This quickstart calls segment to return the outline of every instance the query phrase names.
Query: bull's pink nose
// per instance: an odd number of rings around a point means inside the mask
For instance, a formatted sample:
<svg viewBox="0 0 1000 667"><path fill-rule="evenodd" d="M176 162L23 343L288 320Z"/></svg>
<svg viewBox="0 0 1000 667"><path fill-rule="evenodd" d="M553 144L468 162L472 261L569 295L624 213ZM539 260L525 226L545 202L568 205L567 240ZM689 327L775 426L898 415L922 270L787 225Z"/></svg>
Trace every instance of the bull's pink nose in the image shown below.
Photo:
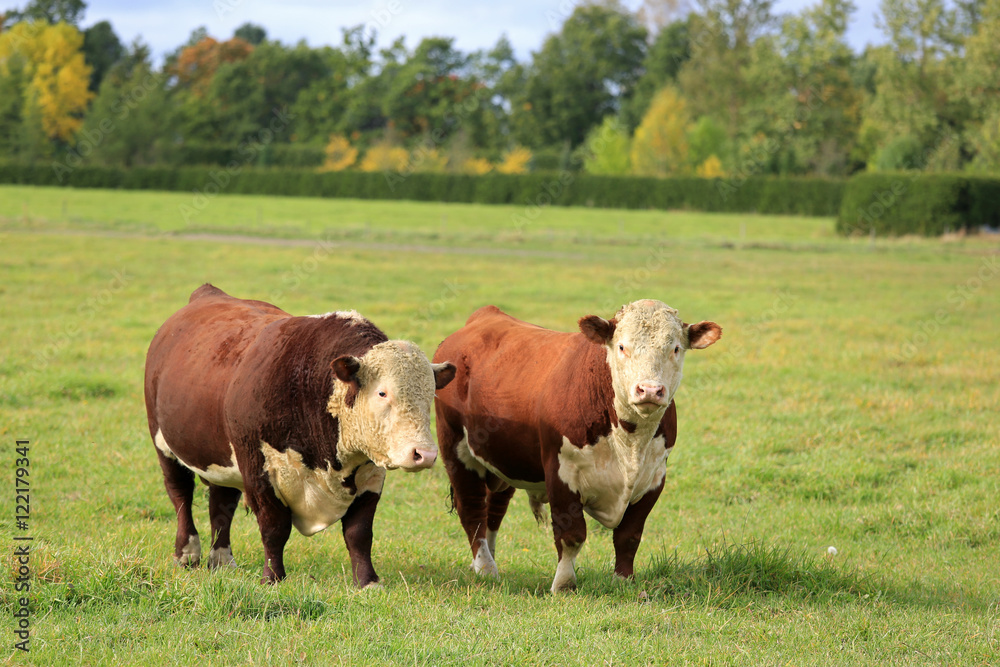
<svg viewBox="0 0 1000 667"><path fill-rule="evenodd" d="M635 388L636 402L661 402L665 396L665 386L659 383L647 382L639 382Z"/></svg>
<svg viewBox="0 0 1000 667"><path fill-rule="evenodd" d="M415 448L412 455L413 465L414 468L428 468L432 466L436 460L437 456L437 452L434 450Z"/></svg>

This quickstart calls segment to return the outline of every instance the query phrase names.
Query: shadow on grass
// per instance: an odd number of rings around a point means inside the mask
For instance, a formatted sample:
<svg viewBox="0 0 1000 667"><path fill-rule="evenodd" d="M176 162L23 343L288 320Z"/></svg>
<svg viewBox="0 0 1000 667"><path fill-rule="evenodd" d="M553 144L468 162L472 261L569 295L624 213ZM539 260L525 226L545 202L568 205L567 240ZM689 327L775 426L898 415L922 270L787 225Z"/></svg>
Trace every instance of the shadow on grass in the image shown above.
<svg viewBox="0 0 1000 667"><path fill-rule="evenodd" d="M612 575L614 562L577 567L578 588L575 594L590 597L609 597L632 601L639 595L641 600L672 604L706 604L718 607L746 605L748 598L777 597L800 601L815 600L825 602L884 598L889 584L876 576L830 558L822 558L778 544L768 544L752 538L744 542L737 542L724 537L719 543L704 547L691 557L683 557L675 551L654 553L650 566L637 568L634 580L625 580ZM460 585L478 584L510 595L540 597L548 596L552 570L543 571L502 571L499 579L480 579L470 574L459 578Z"/></svg>
<svg viewBox="0 0 1000 667"><path fill-rule="evenodd" d="M865 574L855 567L836 563L833 558L818 558L811 554L775 544L767 544L752 538L743 544L724 539L719 544L706 547L694 558L684 560L676 552L654 555L652 567L642 576L647 594L652 598L698 598L708 600L715 606L726 607L728 602L752 596L781 596L792 599L828 601L878 597L884 595L887 585L871 574Z"/></svg>
<svg viewBox="0 0 1000 667"><path fill-rule="evenodd" d="M661 605L721 608L741 608L752 602L833 605L867 604L878 601L895 605L954 609L958 606L987 610L991 604L987 591L931 590L914 583L891 583L879 573L865 573L855 566L776 544L768 544L752 538L742 543L724 539L689 558L665 551L653 556L651 567L641 569L633 582L612 577L609 571L580 569L578 597L615 602L654 602ZM46 609L152 605L165 614L188 613L216 619L268 620L285 617L313 620L339 613L363 600L352 588L345 596L334 582L262 586L255 571L164 570L151 567L136 550L99 554L86 570L56 568L36 582L39 597L32 601L36 612ZM391 597L409 596L430 587L429 597L442 601L453 593L458 604L480 589L485 597L547 597L551 573L521 570L488 579L461 575L443 584L438 572L398 573L407 580L402 586L389 584L382 594ZM13 590L1 590L0 603L13 604Z"/></svg>
<svg viewBox="0 0 1000 667"><path fill-rule="evenodd" d="M705 547L693 558L682 558L676 553L662 552L653 556L651 567L638 571L635 581L629 582L614 578L592 577L581 586L582 593L596 595L625 594L663 603L689 603L722 608L744 606L749 600L780 599L795 602L825 604L882 602L899 605L954 609L959 605L972 609L986 610L994 603L985 592L930 589L916 582L904 583L892 582L880 572L864 572L858 567L832 557L820 557L811 552L777 544L768 544L753 538L743 542L735 542L724 537L718 544Z"/></svg>
<svg viewBox="0 0 1000 667"><path fill-rule="evenodd" d="M138 549L96 553L86 568L76 561L69 567L56 567L52 574L36 581L31 592L37 596L32 601L36 614L42 610L62 608L100 610L108 607L153 606L165 614L185 613L220 619L269 620L282 617L295 617L306 620L316 619L335 611L329 599L329 592L314 586L265 586L259 583L259 575L254 571L235 569L214 573L206 568L152 567ZM13 605L12 591L0 589L0 602Z"/></svg>

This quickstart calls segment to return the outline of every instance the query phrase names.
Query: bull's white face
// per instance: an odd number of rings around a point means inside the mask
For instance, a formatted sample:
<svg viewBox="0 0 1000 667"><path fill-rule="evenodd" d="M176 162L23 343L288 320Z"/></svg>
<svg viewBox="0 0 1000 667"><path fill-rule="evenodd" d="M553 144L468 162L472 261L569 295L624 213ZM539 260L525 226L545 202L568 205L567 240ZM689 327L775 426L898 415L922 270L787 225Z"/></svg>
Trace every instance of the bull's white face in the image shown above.
<svg viewBox="0 0 1000 667"><path fill-rule="evenodd" d="M432 364L415 344L405 341L387 341L373 347L361 357L341 357L333 362L335 381L334 391L328 404L328 412L340 420L340 439L338 451L359 453L383 468L413 471L431 467L436 459L437 448L429 427L429 416L435 389L444 387L454 376L455 368L451 363Z"/></svg>
<svg viewBox="0 0 1000 667"><path fill-rule="evenodd" d="M708 347L721 336L721 328L713 322L704 322L694 325L685 325L674 309L659 301L641 300L623 306L612 320L608 321L595 316L589 316L580 320L581 331L594 342L605 345L615 398L615 407L619 418L629 421L643 421L651 418L660 419L680 385L685 354L688 349Z"/></svg>

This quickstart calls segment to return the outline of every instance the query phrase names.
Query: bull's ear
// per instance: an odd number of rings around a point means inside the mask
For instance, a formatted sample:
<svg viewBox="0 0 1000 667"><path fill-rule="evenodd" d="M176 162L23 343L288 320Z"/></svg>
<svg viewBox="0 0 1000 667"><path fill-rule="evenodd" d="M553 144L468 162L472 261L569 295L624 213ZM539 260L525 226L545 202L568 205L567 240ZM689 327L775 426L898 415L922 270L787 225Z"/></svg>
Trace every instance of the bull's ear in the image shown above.
<svg viewBox="0 0 1000 667"><path fill-rule="evenodd" d="M684 329L688 337L688 347L691 349L703 349L708 347L720 339L722 334L722 328L714 322L708 321L703 321L696 324L684 324Z"/></svg>
<svg viewBox="0 0 1000 667"><path fill-rule="evenodd" d="M450 362L444 362L442 363L432 363L431 365L434 373L436 389L440 390L447 386L454 378L456 374L456 366Z"/></svg>
<svg viewBox="0 0 1000 667"><path fill-rule="evenodd" d="M613 337L617 323L615 319L607 320L595 315L590 315L584 317L579 320L578 324L581 331L589 340L597 344L604 345L609 344Z"/></svg>
<svg viewBox="0 0 1000 667"><path fill-rule="evenodd" d="M347 355L336 358L331 364L331 367L336 378L345 383L357 382L357 374L360 369L361 365L360 361L357 357Z"/></svg>

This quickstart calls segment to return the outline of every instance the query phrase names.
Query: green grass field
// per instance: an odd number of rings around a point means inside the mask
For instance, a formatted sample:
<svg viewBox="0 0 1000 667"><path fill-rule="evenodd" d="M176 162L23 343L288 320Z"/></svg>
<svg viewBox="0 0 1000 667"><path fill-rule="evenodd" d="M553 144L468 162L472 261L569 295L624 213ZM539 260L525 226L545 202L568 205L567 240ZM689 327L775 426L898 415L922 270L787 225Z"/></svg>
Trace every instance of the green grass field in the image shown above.
<svg viewBox="0 0 1000 667"><path fill-rule="evenodd" d="M176 212L190 195L0 187L0 459L9 483L1 501L3 550L14 550L15 438L31 439L31 657L13 649L14 564L2 589L4 658L37 664L534 664L705 664L709 665L996 664L1000 659L1000 381L1000 254L988 239L869 241L837 239L829 219L561 209L543 209L525 234L510 229L521 208L219 196L188 227ZM491 302L526 320L569 331L584 314L610 316L621 303L644 297L663 299L689 320L715 319L726 331L720 344L689 356L678 400L680 432L661 499L649 519L632 583L614 580L611 535L594 522L578 563L579 592L565 597L547 594L556 560L550 532L535 525L524 494L516 495L498 541L500 580L476 579L458 519L448 513L448 482L442 466L416 475L390 472L376 521L375 564L385 587L356 593L339 527L306 539L294 532L286 550L287 581L273 588L257 584L263 555L254 516L238 513L232 534L238 569L217 572L175 569L171 557L175 523L146 427L142 387L144 352L156 328L206 280L237 296L267 299L297 315L356 307L393 337L415 339L428 354L477 307ZM207 497L198 490L195 519L207 534ZM190 237L190 233L235 234L232 239Z"/></svg>

